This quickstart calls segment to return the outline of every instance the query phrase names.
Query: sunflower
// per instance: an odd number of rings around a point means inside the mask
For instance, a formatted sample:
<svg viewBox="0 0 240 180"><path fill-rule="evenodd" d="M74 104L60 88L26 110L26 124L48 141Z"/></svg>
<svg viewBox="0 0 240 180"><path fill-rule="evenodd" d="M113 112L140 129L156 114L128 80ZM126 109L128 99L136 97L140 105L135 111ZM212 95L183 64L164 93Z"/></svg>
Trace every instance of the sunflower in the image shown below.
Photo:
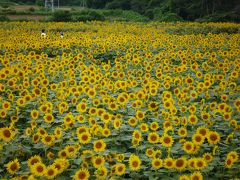
<svg viewBox="0 0 240 180"><path fill-rule="evenodd" d="M163 146L169 148L170 146L171 148L174 142L174 140L171 135L170 137L169 135L165 133L160 139Z"/></svg>
<svg viewBox="0 0 240 180"><path fill-rule="evenodd" d="M12 130L13 129L6 127L2 127L4 128L0 128L0 140L2 140L6 142L10 142L14 137L16 133L16 132Z"/></svg>
<svg viewBox="0 0 240 180"><path fill-rule="evenodd" d="M75 119L72 113L71 112L69 113L65 116L64 117L64 124L67 128L68 127L74 124L75 123Z"/></svg>
<svg viewBox="0 0 240 180"><path fill-rule="evenodd" d="M38 125L36 120L31 120L31 127L33 131L37 126Z"/></svg>
<svg viewBox="0 0 240 180"><path fill-rule="evenodd" d="M44 176L46 172L46 166L41 162L36 162L38 163L34 163L34 165L30 167L30 169L33 175L38 176Z"/></svg>
<svg viewBox="0 0 240 180"><path fill-rule="evenodd" d="M97 107L101 104L101 100L99 99L93 99L92 103L93 105L93 106Z"/></svg>
<svg viewBox="0 0 240 180"><path fill-rule="evenodd" d="M107 168L103 166L99 168L96 170L96 175L97 179L106 179L108 172Z"/></svg>
<svg viewBox="0 0 240 180"><path fill-rule="evenodd" d="M55 156L55 154L51 152L48 152L47 154L47 158L50 160L52 160Z"/></svg>
<svg viewBox="0 0 240 180"><path fill-rule="evenodd" d="M157 102L153 101L152 101L150 102L149 103L148 107L149 111L153 112L156 111L157 111L158 107L158 106Z"/></svg>
<svg viewBox="0 0 240 180"><path fill-rule="evenodd" d="M44 117L44 121L48 123L50 123L54 122L54 116L52 114L48 113L46 113Z"/></svg>
<svg viewBox="0 0 240 180"><path fill-rule="evenodd" d="M105 128L103 129L102 130L102 134L104 137L108 137L112 134L111 133L110 129L106 128Z"/></svg>
<svg viewBox="0 0 240 180"><path fill-rule="evenodd" d="M39 134L35 134L32 136L32 140L34 144L35 143L39 142L40 138Z"/></svg>
<svg viewBox="0 0 240 180"><path fill-rule="evenodd" d="M78 112L83 113L87 111L87 104L84 102L80 102L77 106L76 108Z"/></svg>
<svg viewBox="0 0 240 180"><path fill-rule="evenodd" d="M188 122L193 125L196 125L198 123L198 119L196 115L192 114L188 117Z"/></svg>
<svg viewBox="0 0 240 180"><path fill-rule="evenodd" d="M190 158L189 160L188 158L187 165L190 170L194 170L195 168L194 163L195 165L195 158Z"/></svg>
<svg viewBox="0 0 240 180"><path fill-rule="evenodd" d="M2 104L2 108L7 111L11 108L11 103L7 101L4 101Z"/></svg>
<svg viewBox="0 0 240 180"><path fill-rule="evenodd" d="M35 163L42 162L41 157L39 155L36 155L32 156L32 157L28 159L28 166L30 167L34 165Z"/></svg>
<svg viewBox="0 0 240 180"><path fill-rule="evenodd" d="M154 131L157 131L159 127L159 126L158 122L152 122L150 126L150 129Z"/></svg>
<svg viewBox="0 0 240 180"><path fill-rule="evenodd" d="M55 138L53 135L44 135L42 138L42 143L49 146L52 146L54 142Z"/></svg>
<svg viewBox="0 0 240 180"><path fill-rule="evenodd" d="M77 180L88 180L90 176L88 169L84 168L82 168L78 170L75 174L74 179Z"/></svg>
<svg viewBox="0 0 240 180"><path fill-rule="evenodd" d="M190 180L190 177L186 175L180 175L178 179L179 180Z"/></svg>
<svg viewBox="0 0 240 180"><path fill-rule="evenodd" d="M84 123L85 121L85 116L81 114L79 115L77 115L76 118L79 123Z"/></svg>
<svg viewBox="0 0 240 180"><path fill-rule="evenodd" d="M128 124L133 127L134 126L136 126L138 121L135 117L133 117L128 120Z"/></svg>
<svg viewBox="0 0 240 180"><path fill-rule="evenodd" d="M165 100L163 104L165 109L171 109L173 106L172 101L168 100L166 100L166 102Z"/></svg>
<svg viewBox="0 0 240 180"><path fill-rule="evenodd" d="M159 142L159 136L156 132L152 132L150 133L149 133L148 137L148 141L153 144L155 144Z"/></svg>
<svg viewBox="0 0 240 180"><path fill-rule="evenodd" d="M205 121L209 121L211 117L210 113L204 112L202 112L201 115L202 120Z"/></svg>
<svg viewBox="0 0 240 180"><path fill-rule="evenodd" d="M207 165L207 164L204 158L194 158L194 167L195 169L200 170L204 169Z"/></svg>
<svg viewBox="0 0 240 180"><path fill-rule="evenodd" d="M220 141L220 136L218 132L214 131L210 131L209 133L208 131L207 137L209 144L215 145L216 144Z"/></svg>
<svg viewBox="0 0 240 180"><path fill-rule="evenodd" d="M0 118L6 118L7 114L7 110L3 109L1 109L0 112Z"/></svg>
<svg viewBox="0 0 240 180"><path fill-rule="evenodd" d="M65 159L63 158L68 158L69 153L64 149L62 151L61 149L58 153L59 158Z"/></svg>
<svg viewBox="0 0 240 180"><path fill-rule="evenodd" d="M183 127L182 127L178 129L178 135L183 138L187 136L187 129Z"/></svg>
<svg viewBox="0 0 240 180"><path fill-rule="evenodd" d="M42 113L46 113L48 111L49 107L48 108L47 104L42 104L39 108Z"/></svg>
<svg viewBox="0 0 240 180"><path fill-rule="evenodd" d="M96 168L98 168L104 165L105 161L104 157L102 156L95 156L97 157L93 157L92 160L93 166Z"/></svg>
<svg viewBox="0 0 240 180"><path fill-rule="evenodd" d="M162 167L163 165L163 160L158 158L154 158L151 163L153 168L156 169L158 169Z"/></svg>
<svg viewBox="0 0 240 180"><path fill-rule="evenodd" d="M182 157L177 159L176 158L174 165L175 169L178 169L176 170L181 171L185 169L187 165L187 162L186 158Z"/></svg>
<svg viewBox="0 0 240 180"><path fill-rule="evenodd" d="M131 171L136 171L140 170L141 165L141 161L139 157L137 155L131 154L129 158L129 167Z"/></svg>
<svg viewBox="0 0 240 180"><path fill-rule="evenodd" d="M203 176L202 176L201 172L197 172L199 171L195 172L194 173L190 175L190 180L203 180Z"/></svg>
<svg viewBox="0 0 240 180"><path fill-rule="evenodd" d="M121 176L125 173L126 169L126 168L125 164L121 164L123 163L119 164L116 164L115 169L115 173L116 175Z"/></svg>
<svg viewBox="0 0 240 180"><path fill-rule="evenodd" d="M132 135L133 138L141 141L142 135L140 131L136 130L135 129Z"/></svg>
<svg viewBox="0 0 240 180"><path fill-rule="evenodd" d="M207 127L201 126L197 128L196 133L198 134L200 134L204 137L206 137L209 131L209 129Z"/></svg>
<svg viewBox="0 0 240 180"><path fill-rule="evenodd" d="M25 136L30 136L32 132L31 127L30 129L29 127L25 129L24 133L25 131L24 135L25 133Z"/></svg>
<svg viewBox="0 0 240 180"><path fill-rule="evenodd" d="M99 140L95 141L93 145L94 147L94 151L96 152L100 152L104 151L106 147L106 142L105 144L104 140Z"/></svg>
<svg viewBox="0 0 240 180"><path fill-rule="evenodd" d="M119 107L118 106L116 102L110 102L108 106L110 107L108 108L112 111L114 111L118 110Z"/></svg>
<svg viewBox="0 0 240 180"><path fill-rule="evenodd" d="M146 153L145 153L147 157L154 157L155 153L154 149L150 148L149 147L146 151Z"/></svg>
<svg viewBox="0 0 240 180"><path fill-rule="evenodd" d="M75 145L77 146L73 145L68 145L64 148L67 153L68 157L69 157L73 158L78 150L81 148L80 145Z"/></svg>
<svg viewBox="0 0 240 180"><path fill-rule="evenodd" d="M51 166L48 166L46 170L45 175L48 179L53 179L57 174L57 168L53 165L49 165Z"/></svg>
<svg viewBox="0 0 240 180"><path fill-rule="evenodd" d="M225 167L228 168L232 168L232 167L234 163L233 159L231 158L229 158L227 157L224 163Z"/></svg>
<svg viewBox="0 0 240 180"><path fill-rule="evenodd" d="M140 130L145 133L146 132L148 132L149 128L148 129L148 124L146 123L141 123L140 126Z"/></svg>
<svg viewBox="0 0 240 180"><path fill-rule="evenodd" d="M124 154L118 154L116 155L116 159L119 163L120 162L124 161L125 157Z"/></svg>
<svg viewBox="0 0 240 180"><path fill-rule="evenodd" d="M19 159L16 159L10 162L6 165L7 171L7 172L11 174L15 174L20 168L20 164L18 160Z"/></svg>
<svg viewBox="0 0 240 180"><path fill-rule="evenodd" d="M101 116L101 120L105 123L109 123L112 119L112 115L106 112L103 112Z"/></svg>
<svg viewBox="0 0 240 180"><path fill-rule="evenodd" d="M84 144L88 144L91 140L91 134L87 132L85 132L81 133L79 136L78 134L78 138L80 142L80 143Z"/></svg>
<svg viewBox="0 0 240 180"><path fill-rule="evenodd" d="M191 154L194 152L194 143L189 141L186 141L183 145L183 149L186 153Z"/></svg>
<svg viewBox="0 0 240 180"><path fill-rule="evenodd" d="M87 92L87 94L89 97L90 98L94 98L95 97L97 93L95 89L93 88L89 88Z"/></svg>
<svg viewBox="0 0 240 180"><path fill-rule="evenodd" d="M137 111L136 114L136 118L140 121L142 121L145 117L145 113L141 111Z"/></svg>
<svg viewBox="0 0 240 180"><path fill-rule="evenodd" d="M54 130L54 134L56 139L60 139L62 136L62 129L60 127L56 127Z"/></svg>
<svg viewBox="0 0 240 180"><path fill-rule="evenodd" d="M239 158L239 156L237 152L235 151L231 151L227 154L227 158L230 158L234 161L232 162L237 162Z"/></svg>
<svg viewBox="0 0 240 180"><path fill-rule="evenodd" d="M86 126L80 126L76 129L76 133L78 136L85 132L89 132L89 128Z"/></svg>
<svg viewBox="0 0 240 180"><path fill-rule="evenodd" d="M174 160L172 158L168 157L169 158L165 158L164 161L164 166L166 169L170 169L174 168Z"/></svg>
<svg viewBox="0 0 240 180"><path fill-rule="evenodd" d="M213 159L213 158L212 154L211 154L207 152L208 153L204 153L203 156L204 160L208 163L212 161Z"/></svg>
<svg viewBox="0 0 240 180"><path fill-rule="evenodd" d="M203 134L199 134L195 133L192 137L192 142L197 145L200 145L204 143L204 141L205 137L203 136L201 135Z"/></svg>
<svg viewBox="0 0 240 180"><path fill-rule="evenodd" d="M60 174L68 167L69 163L67 159L63 159L60 158L56 159L55 159L53 164L52 165L56 168L57 172L57 174Z"/></svg>
<svg viewBox="0 0 240 180"><path fill-rule="evenodd" d="M121 126L121 122L122 124L121 120L117 119L115 119L113 123L114 129L119 129Z"/></svg>
<svg viewBox="0 0 240 180"><path fill-rule="evenodd" d="M117 98L117 102L121 105L124 106L127 102L128 100L124 95L120 94Z"/></svg>

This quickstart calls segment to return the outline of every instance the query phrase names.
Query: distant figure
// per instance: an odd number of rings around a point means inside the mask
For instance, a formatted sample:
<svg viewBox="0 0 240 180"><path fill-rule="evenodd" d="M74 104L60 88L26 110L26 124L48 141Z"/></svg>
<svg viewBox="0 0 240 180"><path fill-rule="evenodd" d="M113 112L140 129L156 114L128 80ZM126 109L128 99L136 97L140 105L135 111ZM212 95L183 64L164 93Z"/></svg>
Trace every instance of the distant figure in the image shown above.
<svg viewBox="0 0 240 180"><path fill-rule="evenodd" d="M45 29L42 29L41 37L46 37Z"/></svg>
<svg viewBox="0 0 240 180"><path fill-rule="evenodd" d="M63 38L64 36L64 35L63 31L60 31L60 37Z"/></svg>

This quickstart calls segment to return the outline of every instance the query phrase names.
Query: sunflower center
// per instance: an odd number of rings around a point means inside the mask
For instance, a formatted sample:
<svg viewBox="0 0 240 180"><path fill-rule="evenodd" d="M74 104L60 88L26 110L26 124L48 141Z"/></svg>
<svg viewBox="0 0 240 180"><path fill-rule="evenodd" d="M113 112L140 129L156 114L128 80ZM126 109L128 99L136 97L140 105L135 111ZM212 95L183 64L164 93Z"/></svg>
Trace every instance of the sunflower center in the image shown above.
<svg viewBox="0 0 240 180"><path fill-rule="evenodd" d="M138 161L133 161L132 164L133 167L138 167L139 164Z"/></svg>
<svg viewBox="0 0 240 180"><path fill-rule="evenodd" d="M18 164L14 163L10 166L10 168L12 171L16 171L17 169L17 165Z"/></svg>
<svg viewBox="0 0 240 180"><path fill-rule="evenodd" d="M3 131L3 133L5 137L10 138L11 137L11 133L10 130L7 129Z"/></svg>
<svg viewBox="0 0 240 180"><path fill-rule="evenodd" d="M86 175L85 172L80 172L78 175L79 179L85 179Z"/></svg>

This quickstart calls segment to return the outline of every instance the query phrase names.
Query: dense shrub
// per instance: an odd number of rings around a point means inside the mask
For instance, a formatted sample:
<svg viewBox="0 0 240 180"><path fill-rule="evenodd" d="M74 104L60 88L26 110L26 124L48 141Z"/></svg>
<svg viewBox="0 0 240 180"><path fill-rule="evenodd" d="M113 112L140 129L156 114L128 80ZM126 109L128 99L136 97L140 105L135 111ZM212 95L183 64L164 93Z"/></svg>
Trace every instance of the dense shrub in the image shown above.
<svg viewBox="0 0 240 180"><path fill-rule="evenodd" d="M5 15L0 15L0 22L7 21L9 21L9 18Z"/></svg>
<svg viewBox="0 0 240 180"><path fill-rule="evenodd" d="M30 7L28 10L31 12L35 12L35 8L34 7Z"/></svg>
<svg viewBox="0 0 240 180"><path fill-rule="evenodd" d="M149 20L149 18L136 12L132 11L129 11L117 9L115 10L106 10L102 11L103 15L107 18L106 19L122 20L129 21L144 22Z"/></svg>
<svg viewBox="0 0 240 180"><path fill-rule="evenodd" d="M240 16L239 14L231 13L221 13L217 14L213 14L206 16L203 17L195 20L198 22L230 22L228 21L236 22L240 22Z"/></svg>
<svg viewBox="0 0 240 180"><path fill-rule="evenodd" d="M72 14L68 11L55 11L52 16L52 21L59 22L64 22L71 21L72 20L71 15Z"/></svg>
<svg viewBox="0 0 240 180"><path fill-rule="evenodd" d="M102 14L97 12L98 11L90 10L82 10L84 11L79 11L74 13L73 12L72 21L89 21L96 20L101 21L105 20L105 18Z"/></svg>
<svg viewBox="0 0 240 180"><path fill-rule="evenodd" d="M183 19L175 13L168 12L164 12L162 9L156 8L153 12L153 19L157 21L171 22L182 21L183 21Z"/></svg>

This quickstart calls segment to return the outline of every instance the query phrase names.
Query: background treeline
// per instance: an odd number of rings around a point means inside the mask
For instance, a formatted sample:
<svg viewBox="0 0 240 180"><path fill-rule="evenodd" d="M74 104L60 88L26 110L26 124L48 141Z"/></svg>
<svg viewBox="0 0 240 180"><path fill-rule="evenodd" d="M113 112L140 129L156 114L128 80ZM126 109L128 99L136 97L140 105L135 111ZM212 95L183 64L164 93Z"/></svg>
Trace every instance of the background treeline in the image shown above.
<svg viewBox="0 0 240 180"><path fill-rule="evenodd" d="M151 20L168 21L178 21L182 20L193 21L231 21L240 22L240 5L239 0L85 0L87 8L98 9L114 9L131 10L137 12ZM81 6L83 0L59 0L61 6ZM18 3L33 4L44 5L44 0L10 0ZM57 3L57 0L54 1Z"/></svg>

